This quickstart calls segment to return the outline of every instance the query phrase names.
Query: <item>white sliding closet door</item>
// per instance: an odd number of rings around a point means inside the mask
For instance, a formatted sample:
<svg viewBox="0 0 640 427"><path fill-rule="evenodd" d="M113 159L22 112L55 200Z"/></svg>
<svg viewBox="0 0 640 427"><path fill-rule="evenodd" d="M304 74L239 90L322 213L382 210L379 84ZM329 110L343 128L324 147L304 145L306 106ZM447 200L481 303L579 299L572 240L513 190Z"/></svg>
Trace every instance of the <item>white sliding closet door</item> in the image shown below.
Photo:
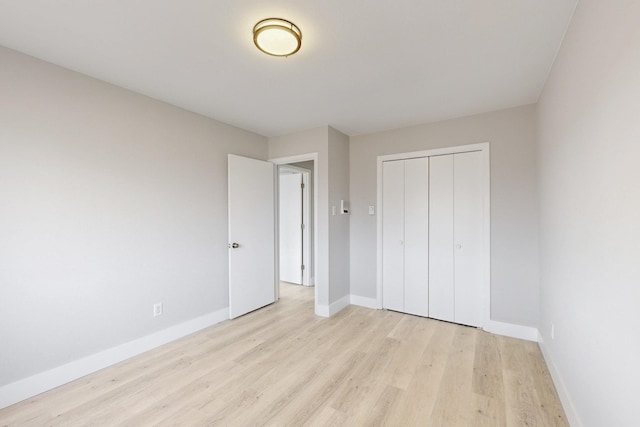
<svg viewBox="0 0 640 427"><path fill-rule="evenodd" d="M428 225L429 209L429 172L428 157L405 160L404 190L405 194L404 237L405 242L404 255L404 312L425 317L429 315L429 285L428 281L429 273L429 229Z"/></svg>
<svg viewBox="0 0 640 427"><path fill-rule="evenodd" d="M383 163L383 190L382 207L383 211L382 240L383 261L382 270L383 292L383 307L391 310L404 311L404 184L404 173L405 165L404 161L390 161Z"/></svg>
<svg viewBox="0 0 640 427"><path fill-rule="evenodd" d="M453 154L430 157L430 187L429 191L430 203L429 219L430 229L429 268L429 317L447 321L455 322L454 261L454 187Z"/></svg>
<svg viewBox="0 0 640 427"><path fill-rule="evenodd" d="M454 225L455 247L455 322L468 325L477 326L482 326L482 314L483 244L483 193L482 152L476 151L454 155Z"/></svg>

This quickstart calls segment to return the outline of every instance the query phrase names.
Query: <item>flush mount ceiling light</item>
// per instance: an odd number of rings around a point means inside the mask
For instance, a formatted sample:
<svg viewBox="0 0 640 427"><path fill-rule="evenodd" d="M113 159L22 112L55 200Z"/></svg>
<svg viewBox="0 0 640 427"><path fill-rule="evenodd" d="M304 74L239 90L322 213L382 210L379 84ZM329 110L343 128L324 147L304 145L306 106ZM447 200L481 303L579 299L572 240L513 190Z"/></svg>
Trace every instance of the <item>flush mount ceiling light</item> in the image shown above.
<svg viewBox="0 0 640 427"><path fill-rule="evenodd" d="M280 18L269 18L260 21L254 26L253 30L254 42L257 48L268 55L286 57L295 53L300 49L302 36L299 28L291 22Z"/></svg>

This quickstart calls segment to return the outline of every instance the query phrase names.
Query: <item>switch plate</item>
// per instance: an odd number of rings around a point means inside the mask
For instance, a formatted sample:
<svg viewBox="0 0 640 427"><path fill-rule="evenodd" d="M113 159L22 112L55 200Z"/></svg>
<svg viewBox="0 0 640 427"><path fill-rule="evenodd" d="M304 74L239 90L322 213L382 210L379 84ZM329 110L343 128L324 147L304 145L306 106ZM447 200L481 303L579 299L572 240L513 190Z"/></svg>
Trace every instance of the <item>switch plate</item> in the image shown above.
<svg viewBox="0 0 640 427"><path fill-rule="evenodd" d="M161 302L153 305L153 317L161 316L163 312L163 306Z"/></svg>
<svg viewBox="0 0 640 427"><path fill-rule="evenodd" d="M341 207L340 208L341 214L349 214L348 203L343 200L341 200Z"/></svg>
<svg viewBox="0 0 640 427"><path fill-rule="evenodd" d="M332 215L335 216L337 212L336 206L332 206Z"/></svg>
<svg viewBox="0 0 640 427"><path fill-rule="evenodd" d="M369 205L368 210L368 215L372 215L371 216L375 215L375 206L373 205Z"/></svg>

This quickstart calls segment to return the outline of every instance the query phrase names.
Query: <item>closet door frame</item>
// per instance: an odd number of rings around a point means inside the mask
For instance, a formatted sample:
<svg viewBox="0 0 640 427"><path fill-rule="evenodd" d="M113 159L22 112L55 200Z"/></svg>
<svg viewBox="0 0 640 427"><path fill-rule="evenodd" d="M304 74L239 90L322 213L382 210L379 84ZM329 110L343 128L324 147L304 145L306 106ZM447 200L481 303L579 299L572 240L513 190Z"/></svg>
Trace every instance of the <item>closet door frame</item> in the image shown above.
<svg viewBox="0 0 640 427"><path fill-rule="evenodd" d="M478 151L482 152L482 162L483 212L483 244L482 277L482 329L489 327L491 309L490 305L491 297L490 274L490 157L490 142L482 143L409 152L378 156L377 161L377 205L379 209L377 220L377 282L376 305L380 310L384 307L382 297L383 291L382 268L383 262L382 239L383 223L382 219L384 213L382 207L383 196L382 192L383 184L383 162L387 161L400 160Z"/></svg>

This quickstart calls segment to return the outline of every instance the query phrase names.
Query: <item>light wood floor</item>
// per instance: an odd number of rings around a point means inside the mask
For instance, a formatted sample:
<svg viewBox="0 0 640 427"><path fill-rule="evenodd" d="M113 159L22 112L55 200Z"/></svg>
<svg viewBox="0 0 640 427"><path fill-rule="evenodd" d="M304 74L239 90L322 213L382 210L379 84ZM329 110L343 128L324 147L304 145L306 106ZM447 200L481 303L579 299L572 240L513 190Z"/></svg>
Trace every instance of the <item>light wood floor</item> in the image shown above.
<svg viewBox="0 0 640 427"><path fill-rule="evenodd" d="M330 319L313 316L313 289L282 284L280 302L232 321L228 321L0 411L0 425L22 426L129 425L219 425L242 426L258 425L293 426L303 425L480 426L566 426L565 416L537 344L493 335L476 329L388 311L349 307Z"/></svg>

